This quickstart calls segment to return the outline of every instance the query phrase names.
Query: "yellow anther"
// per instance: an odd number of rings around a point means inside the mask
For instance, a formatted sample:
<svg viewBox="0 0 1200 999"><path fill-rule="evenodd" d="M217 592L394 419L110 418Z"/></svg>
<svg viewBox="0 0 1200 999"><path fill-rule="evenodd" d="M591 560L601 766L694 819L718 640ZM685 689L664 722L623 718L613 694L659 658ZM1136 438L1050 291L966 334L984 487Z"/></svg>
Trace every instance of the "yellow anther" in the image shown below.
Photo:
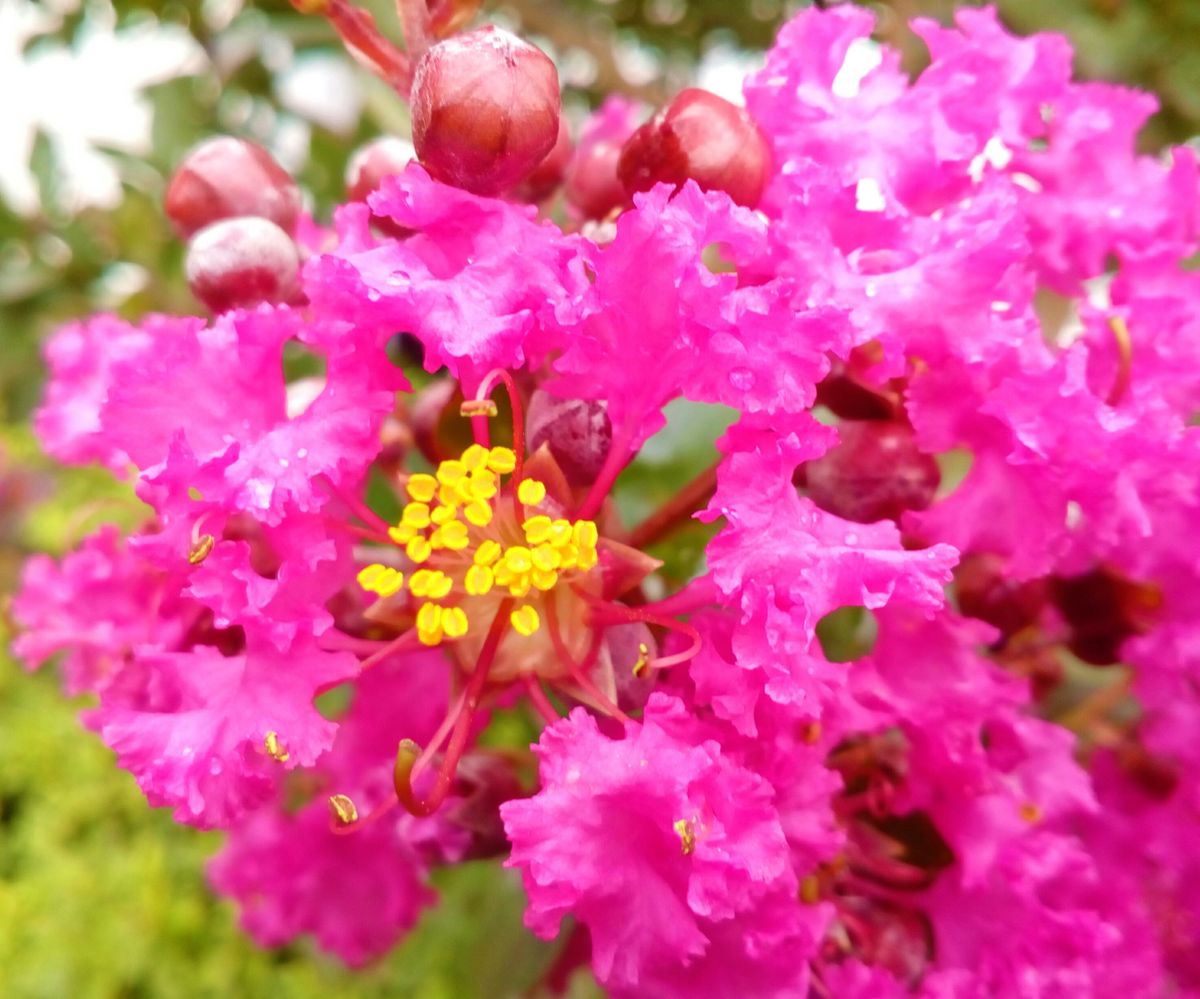
<svg viewBox="0 0 1200 999"><path fill-rule="evenodd" d="M534 587L542 591L548 591L554 588L558 580L558 575L557 571L551 570L544 570L535 568L530 575L530 579Z"/></svg>
<svg viewBox="0 0 1200 999"><path fill-rule="evenodd" d="M557 549L560 556L560 569L566 570L577 567L579 560L579 552L575 545L571 543L567 543Z"/></svg>
<svg viewBox="0 0 1200 999"><path fill-rule="evenodd" d="M510 618L513 628L520 634L526 637L532 636L540 628L540 619L536 610L531 605L523 605L512 612Z"/></svg>
<svg viewBox="0 0 1200 999"><path fill-rule="evenodd" d="M674 830L680 839L682 855L686 856L690 855L695 849L696 841L695 831L693 822L688 819L681 819L676 821L673 825Z"/></svg>
<svg viewBox="0 0 1200 999"><path fill-rule="evenodd" d="M268 755L277 762L286 762L289 758L290 754L275 731L269 731L265 733L264 743L264 747Z"/></svg>
<svg viewBox="0 0 1200 999"><path fill-rule="evenodd" d="M356 822L358 818L357 809L352 799L343 794L334 794L329 797L328 801L335 820L341 825L345 826Z"/></svg>
<svg viewBox="0 0 1200 999"><path fill-rule="evenodd" d="M404 546L417 535L418 529L408 524L403 524L389 528L387 533L389 538L398 545Z"/></svg>
<svg viewBox="0 0 1200 999"><path fill-rule="evenodd" d="M404 587L404 575L393 568L388 568L380 579L374 584L373 590L381 597L385 598L395 595Z"/></svg>
<svg viewBox="0 0 1200 999"><path fill-rule="evenodd" d="M518 498L522 504L533 506L539 504L546 497L546 487L541 481L532 479L523 479L518 487Z"/></svg>
<svg viewBox="0 0 1200 999"><path fill-rule="evenodd" d="M460 416L465 418L479 416L490 418L495 417L498 413L498 407L492 399L472 399L463 401L460 405Z"/></svg>
<svg viewBox="0 0 1200 999"><path fill-rule="evenodd" d="M464 581L464 585L467 593L473 596L481 596L490 592L494 584L494 574L490 568L480 565L473 565L467 571Z"/></svg>
<svg viewBox="0 0 1200 999"><path fill-rule="evenodd" d="M643 642L638 645L638 657L632 668L632 673L635 678L640 678L643 674L650 661L650 651L648 645Z"/></svg>
<svg viewBox="0 0 1200 999"><path fill-rule="evenodd" d="M424 503L430 503L436 494L438 483L433 475L418 473L411 476L406 483L406 490L411 499Z"/></svg>
<svg viewBox="0 0 1200 999"><path fill-rule="evenodd" d="M580 520L573 525L573 541L581 549L594 548L598 541L598 528L592 520Z"/></svg>
<svg viewBox="0 0 1200 999"><path fill-rule="evenodd" d="M476 550L473 558L474 564L482 566L490 566L499 558L502 552L502 548L499 543L491 539L487 539L482 542Z"/></svg>
<svg viewBox="0 0 1200 999"><path fill-rule="evenodd" d="M438 482L447 486L453 486L464 478L467 474L467 469L462 461L452 459L441 462L438 467L436 477Z"/></svg>
<svg viewBox="0 0 1200 999"><path fill-rule="evenodd" d="M425 603L419 609L416 618L416 624L419 641L428 646L434 646L440 643L443 636L443 608L437 604Z"/></svg>
<svg viewBox="0 0 1200 999"><path fill-rule="evenodd" d="M411 539L406 545L405 550L408 557L415 563L420 564L426 561L430 556L432 552L432 546L429 540L423 537L419 536Z"/></svg>
<svg viewBox="0 0 1200 999"><path fill-rule="evenodd" d="M452 578L439 571L434 572L428 588L428 596L432 599L439 600L444 598L449 594L453 587L453 582Z"/></svg>
<svg viewBox="0 0 1200 999"><path fill-rule="evenodd" d="M527 574L523 574L514 577L508 585L508 589L511 596L518 599L522 598L528 594L532 585L531 575Z"/></svg>
<svg viewBox="0 0 1200 999"><path fill-rule="evenodd" d="M539 545L548 539L552 520L546 515L536 515L525 520L522 526L527 542L531 545Z"/></svg>
<svg viewBox="0 0 1200 999"><path fill-rule="evenodd" d="M559 548L560 547L571 542L573 536L571 523L564 519L557 519L552 522L549 532L549 542Z"/></svg>
<svg viewBox="0 0 1200 999"><path fill-rule="evenodd" d="M439 487L437 495L438 502L444 506L452 510L460 504L460 498L455 487L451 485L443 485Z"/></svg>
<svg viewBox="0 0 1200 999"><path fill-rule="evenodd" d="M468 477L462 479L453 486L453 490L458 504L469 503L475 499L472 489L472 480Z"/></svg>
<svg viewBox="0 0 1200 999"><path fill-rule="evenodd" d="M494 581L497 586L506 587L510 585L517 576L502 561L495 566L494 573Z"/></svg>
<svg viewBox="0 0 1200 999"><path fill-rule="evenodd" d="M484 468L472 473L470 477L471 493L475 498L484 499L490 499L495 496L498 489L498 476L488 469Z"/></svg>
<svg viewBox="0 0 1200 999"><path fill-rule="evenodd" d="M478 444L471 444L463 454L461 460L468 472L473 472L486 467L490 454L489 450Z"/></svg>
<svg viewBox="0 0 1200 999"><path fill-rule="evenodd" d="M580 551L578 557L577 568L586 572L595 566L598 561L598 555L595 548L588 548Z"/></svg>
<svg viewBox="0 0 1200 999"><path fill-rule="evenodd" d="M467 634L469 627L468 617L462 608L455 607L445 609L442 615L441 624L446 637L452 639L460 638Z"/></svg>
<svg viewBox="0 0 1200 999"><path fill-rule="evenodd" d="M420 598L424 598L430 595L430 588L436 575L434 571L426 569L422 569L413 573L409 582L409 588L413 595Z"/></svg>
<svg viewBox="0 0 1200 999"><path fill-rule="evenodd" d="M487 468L500 475L509 474L514 471L516 464L516 457L514 452L506 447L493 447L489 454Z"/></svg>
<svg viewBox="0 0 1200 999"><path fill-rule="evenodd" d="M456 518L456 510L454 506L438 506L431 511L431 521L434 525L441 526Z"/></svg>
<svg viewBox="0 0 1200 999"><path fill-rule="evenodd" d="M204 534L191 547L188 554L188 561L190 565L198 565L204 562L215 546L215 537L210 534Z"/></svg>
<svg viewBox="0 0 1200 999"><path fill-rule="evenodd" d="M486 527L493 518L493 512L490 504L483 500L474 500L464 508L463 515L469 523L479 527Z"/></svg>
<svg viewBox="0 0 1200 999"><path fill-rule="evenodd" d="M439 528L437 533L441 535L441 540L444 547L454 550L461 550L469 546L469 534L467 525L456 520L447 523Z"/></svg>
<svg viewBox="0 0 1200 999"><path fill-rule="evenodd" d="M810 874L806 876L801 880L799 894L800 900L806 904L811 905L815 904L820 900L821 894L821 883L819 878L815 875Z"/></svg>
<svg viewBox="0 0 1200 999"><path fill-rule="evenodd" d="M376 563L367 566L359 571L356 578L360 586L366 590L373 591L376 584L382 577L387 570L387 566Z"/></svg>
<svg viewBox="0 0 1200 999"><path fill-rule="evenodd" d="M430 506L425 503L411 502L405 506L402 515L402 524L406 524L416 528L424 528L430 525Z"/></svg>
<svg viewBox="0 0 1200 999"><path fill-rule="evenodd" d="M533 568L532 554L528 548L521 546L513 546L504 552L504 565L515 574L520 574L528 572Z"/></svg>
<svg viewBox="0 0 1200 999"><path fill-rule="evenodd" d="M543 571L549 571L557 569L561 564L561 553L549 544L542 544L532 550L531 557L534 568Z"/></svg>

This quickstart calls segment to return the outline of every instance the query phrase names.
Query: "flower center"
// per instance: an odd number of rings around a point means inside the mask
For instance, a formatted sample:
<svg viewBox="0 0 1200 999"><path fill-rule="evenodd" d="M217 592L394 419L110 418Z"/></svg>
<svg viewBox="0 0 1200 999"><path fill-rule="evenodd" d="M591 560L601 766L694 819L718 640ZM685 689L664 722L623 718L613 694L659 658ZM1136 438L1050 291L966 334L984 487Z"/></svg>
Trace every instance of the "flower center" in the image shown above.
<svg viewBox="0 0 1200 999"><path fill-rule="evenodd" d="M433 474L420 473L409 476L405 486L409 501L387 536L402 550L410 572L378 562L364 567L357 576L361 587L387 601L403 594L411 609L419 642L430 647L448 644L465 669L473 662L494 619L505 601L512 603L507 629L496 654L490 677L498 682L533 673L549 680L566 673L559 647L563 646L578 661L584 659L589 641L584 594L599 594L597 528L593 520L570 521L539 479L515 477L516 455L510 448L470 445L458 459L442 461Z"/></svg>

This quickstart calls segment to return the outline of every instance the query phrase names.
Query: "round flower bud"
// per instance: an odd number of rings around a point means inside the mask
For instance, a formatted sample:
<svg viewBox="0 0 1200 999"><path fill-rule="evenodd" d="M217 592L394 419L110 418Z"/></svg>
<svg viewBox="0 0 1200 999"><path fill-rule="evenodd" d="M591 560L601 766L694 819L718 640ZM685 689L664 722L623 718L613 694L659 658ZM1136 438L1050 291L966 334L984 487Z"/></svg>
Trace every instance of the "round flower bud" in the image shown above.
<svg viewBox="0 0 1200 999"><path fill-rule="evenodd" d="M569 129L565 120L560 118L558 137L553 148L540 163L511 193L517 200L533 203L540 202L551 196L561 184L572 153L572 146Z"/></svg>
<svg viewBox="0 0 1200 999"><path fill-rule="evenodd" d="M627 206L629 198L617 172L622 147L638 126L641 113L638 103L617 97L609 97L584 126L575 153L567 170L564 192L568 203L580 218L592 220L605 220L614 210Z"/></svg>
<svg viewBox="0 0 1200 999"><path fill-rule="evenodd" d="M539 389L531 395L526 422L526 435L530 452L536 451L542 444L546 444L572 486L591 485L599 474L611 446L612 430L605 403L600 401L561 399Z"/></svg>
<svg viewBox="0 0 1200 999"><path fill-rule="evenodd" d="M911 429L904 424L886 421L842 422L839 427L840 443L825 455L805 465L807 490L813 501L827 511L854 522L870 523L885 519L896 519L907 510L922 510L931 503L940 481L940 470L934 458L918 450Z"/></svg>
<svg viewBox="0 0 1200 999"><path fill-rule="evenodd" d="M1046 581L1041 579L1014 581L1006 573L1006 558L990 553L965 553L954 572L955 590L959 609L964 615L982 620L996 627L1005 638L1037 622L1048 598Z"/></svg>
<svg viewBox="0 0 1200 999"><path fill-rule="evenodd" d="M756 124L745 110L707 91L692 88L684 90L629 138L622 149L618 165L620 180L629 194L648 190L661 181L681 186L691 178L704 190L724 191L737 203L750 207L757 206L769 178L771 157L767 142Z"/></svg>
<svg viewBox="0 0 1200 999"><path fill-rule="evenodd" d="M402 173L408 164L417 157L412 142L397 137L386 136L375 139L361 147L350 158L346 173L347 198L352 201L365 201L368 196L378 190L386 177Z"/></svg>
<svg viewBox="0 0 1200 999"><path fill-rule="evenodd" d="M240 217L216 222L197 233L189 243L185 265L188 284L195 296L214 313L264 303L280 303L294 300L299 291L299 255L293 239L273 222L257 217Z"/></svg>
<svg viewBox="0 0 1200 999"><path fill-rule="evenodd" d="M294 180L261 146L249 141L228 136L220 136L206 141L194 148L178 166L168 186L164 202L165 211L182 238L187 238L213 222L240 216L254 216L270 220L288 233L293 232L301 206L300 192Z"/></svg>
<svg viewBox="0 0 1200 999"><path fill-rule="evenodd" d="M424 53L416 66L411 97L414 143L421 162L440 179L477 194L494 195L507 190L531 173L553 149L559 133L560 96L557 72L552 61L541 50L492 25L439 42Z"/></svg>

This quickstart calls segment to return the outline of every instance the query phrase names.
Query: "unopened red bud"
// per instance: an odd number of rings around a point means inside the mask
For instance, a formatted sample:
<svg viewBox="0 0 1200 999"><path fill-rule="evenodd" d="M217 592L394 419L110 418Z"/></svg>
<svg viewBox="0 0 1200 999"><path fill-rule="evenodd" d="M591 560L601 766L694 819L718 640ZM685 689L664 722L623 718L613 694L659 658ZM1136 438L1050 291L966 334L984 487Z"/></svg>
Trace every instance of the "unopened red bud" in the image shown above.
<svg viewBox="0 0 1200 999"><path fill-rule="evenodd" d="M560 399L538 388L531 396L526 422L526 434L530 453L546 443L571 486L591 485L600 473L611 446L612 428L604 402L574 399Z"/></svg>
<svg viewBox="0 0 1200 999"><path fill-rule="evenodd" d="M562 183L567 166L571 159L572 147L569 129L565 120L560 118L558 137L553 148L540 163L512 192L512 196L518 200L533 203L540 202L551 196Z"/></svg>
<svg viewBox="0 0 1200 999"><path fill-rule="evenodd" d="M408 164L417 158L413 143L401 138L386 136L374 140L361 147L352 156L347 166L346 177L347 197L352 201L365 201L368 196L378 190L385 178L402 173Z"/></svg>
<svg viewBox="0 0 1200 999"><path fill-rule="evenodd" d="M750 207L757 206L769 178L771 157L768 144L758 127L745 110L709 92L693 88L684 90L630 137L621 152L618 169L620 179L629 194L647 190L662 182L681 186L690 178L705 190L724 191L737 203Z"/></svg>
<svg viewBox="0 0 1200 999"><path fill-rule="evenodd" d="M187 155L173 174L165 196L165 211L182 238L187 238L213 222L240 216L254 216L270 220L288 233L294 230L301 205L300 192L294 180L260 145L227 135L204 141Z"/></svg>
<svg viewBox="0 0 1200 999"><path fill-rule="evenodd" d="M290 236L274 223L262 218L242 217L216 222L195 234L188 246L185 266L188 284L195 296L215 314L234 308L250 307L264 302L277 303L293 301L298 294L300 261L296 245Z"/></svg>
<svg viewBox="0 0 1200 999"><path fill-rule="evenodd" d="M568 202L578 215L584 219L601 220L630 202L617 171L622 147L638 126L641 113L639 104L619 97L609 97L584 126L575 153L567 170L564 192Z"/></svg>
<svg viewBox="0 0 1200 999"><path fill-rule="evenodd" d="M1006 560L1001 556L989 553L966 553L961 559L954 573L956 599L960 610L964 615L982 620L999 629L1004 636L1009 636L1036 622L1047 600L1048 594L1045 580L1040 579L1017 581L1010 578L1006 571Z"/></svg>
<svg viewBox="0 0 1200 999"><path fill-rule="evenodd" d="M411 96L414 144L421 162L438 178L477 194L494 195L507 190L531 173L551 151L559 134L560 96L557 71L546 53L501 29L489 26L434 44L417 62Z"/></svg>
<svg viewBox="0 0 1200 999"><path fill-rule="evenodd" d="M932 501L940 481L940 470L934 458L918 449L911 430L907 425L888 421L842 422L839 427L840 443L826 454L805 466L807 492L818 506L847 520L864 523L897 518L905 511L925 509Z"/></svg>
<svg viewBox="0 0 1200 999"><path fill-rule="evenodd" d="M1071 629L1067 644L1071 652L1083 661L1096 665L1109 665L1119 661L1124 641L1136 635L1145 634L1153 628L1161 611L1164 596L1158 586L1129 579L1116 570L1102 566L1077 576L1053 578L1050 585L1052 597L1060 613Z"/></svg>

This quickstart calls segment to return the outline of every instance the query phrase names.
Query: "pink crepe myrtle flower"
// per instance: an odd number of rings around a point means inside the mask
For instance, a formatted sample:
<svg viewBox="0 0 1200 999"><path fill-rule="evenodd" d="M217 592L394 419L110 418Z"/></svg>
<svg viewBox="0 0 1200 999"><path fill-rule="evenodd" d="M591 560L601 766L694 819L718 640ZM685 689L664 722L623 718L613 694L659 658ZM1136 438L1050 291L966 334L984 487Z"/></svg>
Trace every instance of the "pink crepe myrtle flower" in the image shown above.
<svg viewBox="0 0 1200 999"><path fill-rule="evenodd" d="M383 953L433 904L432 867L498 857L521 873L529 928L547 939L575 920L561 971L585 955L613 996L1090 996L1188 994L1200 987L1194 954L1200 908L1186 841L1196 819L1200 683L1200 563L1190 539L1200 516L1195 302L1200 288L1181 262L1197 251L1199 182L1193 154L1146 157L1133 144L1151 100L1107 85L1074 83L1065 39L1009 36L991 10L960 11L954 28L919 22L932 63L913 81L888 49L862 74L873 18L846 6L795 16L745 87L746 111L771 147L771 176L754 212L692 181L615 194L616 164L642 113L610 101L587 126L566 177L567 216L455 188L412 163L322 225L303 217L296 232L306 258L297 302L195 317L97 318L65 327L47 342L50 382L35 424L46 449L65 463L99 463L130 479L149 516L127 539L106 527L61 559L31 558L14 605L18 652L31 667L62 653L68 689L97 698L85 717L155 804L196 825L230 830L211 877L266 946L305 934L355 965ZM714 462L638 524L622 518L636 464L681 398L729 412ZM654 555L690 519L712 525L702 562L681 585ZM501 711L542 729L533 746L492 745ZM379 40L370 58L402 93L412 67ZM434 376L417 394L393 359L397 341ZM324 12L344 34L368 30L341 0ZM300 353L322 374L289 382L284 364Z"/></svg>

